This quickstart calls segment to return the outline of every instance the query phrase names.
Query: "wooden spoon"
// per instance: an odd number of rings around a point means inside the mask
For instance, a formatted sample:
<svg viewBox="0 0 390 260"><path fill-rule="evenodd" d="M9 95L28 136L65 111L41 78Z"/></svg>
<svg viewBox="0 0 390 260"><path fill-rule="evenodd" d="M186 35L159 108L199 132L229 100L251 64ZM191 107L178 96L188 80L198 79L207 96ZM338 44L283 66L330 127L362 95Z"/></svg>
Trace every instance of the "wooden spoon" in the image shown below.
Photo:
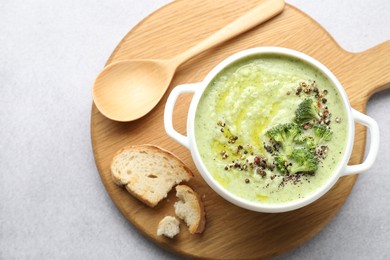
<svg viewBox="0 0 390 260"><path fill-rule="evenodd" d="M145 115L155 107L166 91L178 66L198 54L212 47L236 36L273 17L281 12L284 8L284 0L264 0L256 7L243 16L242 16L191 48L179 55L169 60L127 60L114 63L107 66L102 71L96 78L93 89L93 98L96 106L103 115L113 120L125 122L135 120Z"/></svg>

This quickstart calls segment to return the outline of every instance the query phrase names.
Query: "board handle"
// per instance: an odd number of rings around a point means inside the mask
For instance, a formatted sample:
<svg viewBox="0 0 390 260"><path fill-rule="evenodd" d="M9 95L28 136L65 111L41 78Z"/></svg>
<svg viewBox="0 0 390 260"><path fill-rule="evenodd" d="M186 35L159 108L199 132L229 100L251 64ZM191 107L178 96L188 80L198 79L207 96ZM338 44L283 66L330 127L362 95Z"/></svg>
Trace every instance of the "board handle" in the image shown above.
<svg viewBox="0 0 390 260"><path fill-rule="evenodd" d="M369 129L370 133L370 147L366 158L363 163L356 165L347 165L344 172L341 176L349 175L364 172L371 168L377 156L379 147L379 137L380 139L379 127L376 121L370 117L352 108L352 114L354 121L361 124L365 126Z"/></svg>
<svg viewBox="0 0 390 260"><path fill-rule="evenodd" d="M390 87L390 40L382 43L365 51L358 53L354 54L358 58L354 60L356 64L355 68L357 68L359 72L354 75L359 78L357 80L364 88L360 90L364 93L361 93L368 98L375 93Z"/></svg>
<svg viewBox="0 0 390 260"><path fill-rule="evenodd" d="M173 115L174 107L179 96L184 93L195 93L198 88L199 90L199 84L201 83L194 83L192 84L186 84L180 85L174 88L171 92L167 100L166 105L164 111L164 126L165 130L169 136L182 145L189 149L190 145L188 137L181 134L174 129L173 124Z"/></svg>

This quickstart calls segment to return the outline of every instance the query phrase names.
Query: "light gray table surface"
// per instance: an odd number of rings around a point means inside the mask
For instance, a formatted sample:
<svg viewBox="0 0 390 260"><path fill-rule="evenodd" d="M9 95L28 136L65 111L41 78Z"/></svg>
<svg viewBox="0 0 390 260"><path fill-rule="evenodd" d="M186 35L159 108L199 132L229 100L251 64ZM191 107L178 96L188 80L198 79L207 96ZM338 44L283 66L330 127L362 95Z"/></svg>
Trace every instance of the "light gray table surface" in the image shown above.
<svg viewBox="0 0 390 260"><path fill-rule="evenodd" d="M14 1L2 0L0 4L0 232L0 259L181 259L181 257L166 251L145 238L122 216L109 197L100 179L94 162L90 134L91 90L94 79L115 47L128 31L146 16L170 1L164 0L61 1L57 0ZM378 121L381 131L381 143L379 155L373 168L360 176L347 201L335 218L316 236L299 247L276 259L390 259L390 116L390 91L383 91L373 96L368 104L367 113ZM348 51L359 52L390 39L390 0L347 0L341 1L335 0L319 1L289 0L288 2L307 12L331 33L339 44ZM244 0L236 4L245 4Z"/></svg>

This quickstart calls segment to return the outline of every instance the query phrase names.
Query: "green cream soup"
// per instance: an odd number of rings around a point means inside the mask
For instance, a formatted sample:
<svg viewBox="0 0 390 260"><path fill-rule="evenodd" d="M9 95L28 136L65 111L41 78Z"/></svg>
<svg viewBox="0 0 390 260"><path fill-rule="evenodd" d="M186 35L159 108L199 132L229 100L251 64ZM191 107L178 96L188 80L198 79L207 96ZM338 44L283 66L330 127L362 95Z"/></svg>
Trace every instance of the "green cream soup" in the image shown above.
<svg viewBox="0 0 390 260"><path fill-rule="evenodd" d="M266 204L280 204L304 198L318 189L331 177L343 156L346 146L348 128L346 114L341 98L330 80L321 72L306 62L285 55L269 54L262 54L241 59L230 65L218 74L207 87L199 102L195 118L195 130L196 142L201 158L209 172L227 190L245 199ZM304 106L305 100L313 110L308 119ZM288 146L276 133L283 127L282 137L289 137ZM318 136L317 130L327 131L324 136ZM291 127L295 129L293 133L289 132Z"/></svg>

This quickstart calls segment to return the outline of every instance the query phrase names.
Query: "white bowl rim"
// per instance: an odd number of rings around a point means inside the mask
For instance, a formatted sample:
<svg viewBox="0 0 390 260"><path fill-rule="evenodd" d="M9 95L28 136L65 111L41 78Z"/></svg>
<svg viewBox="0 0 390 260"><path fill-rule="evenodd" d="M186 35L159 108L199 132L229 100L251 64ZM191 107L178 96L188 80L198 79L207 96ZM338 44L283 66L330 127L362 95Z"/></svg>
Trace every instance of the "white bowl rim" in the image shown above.
<svg viewBox="0 0 390 260"><path fill-rule="evenodd" d="M266 46L253 48L241 51L232 55L221 62L210 71L203 81L197 84L197 89L191 103L188 114L187 123L187 132L191 154L197 168L204 179L211 188L221 196L232 203L243 208L259 212L274 213L291 211L305 206L313 202L329 191L339 178L347 164L352 152L354 136L354 121L352 116L351 107L346 93L341 84L336 77L328 68L318 61L310 56L298 51L281 47ZM238 60L246 57L258 55L259 54L276 54L289 56L303 61L311 65L319 70L328 77L333 84L340 95L346 114L348 127L347 140L343 156L331 177L320 187L314 192L303 198L285 203L270 205L272 204L263 204L259 202L255 202L244 199L224 188L219 182L214 179L207 169L200 157L198 149L196 144L194 128L196 110L200 99L204 91L211 81L219 72L232 63Z"/></svg>

